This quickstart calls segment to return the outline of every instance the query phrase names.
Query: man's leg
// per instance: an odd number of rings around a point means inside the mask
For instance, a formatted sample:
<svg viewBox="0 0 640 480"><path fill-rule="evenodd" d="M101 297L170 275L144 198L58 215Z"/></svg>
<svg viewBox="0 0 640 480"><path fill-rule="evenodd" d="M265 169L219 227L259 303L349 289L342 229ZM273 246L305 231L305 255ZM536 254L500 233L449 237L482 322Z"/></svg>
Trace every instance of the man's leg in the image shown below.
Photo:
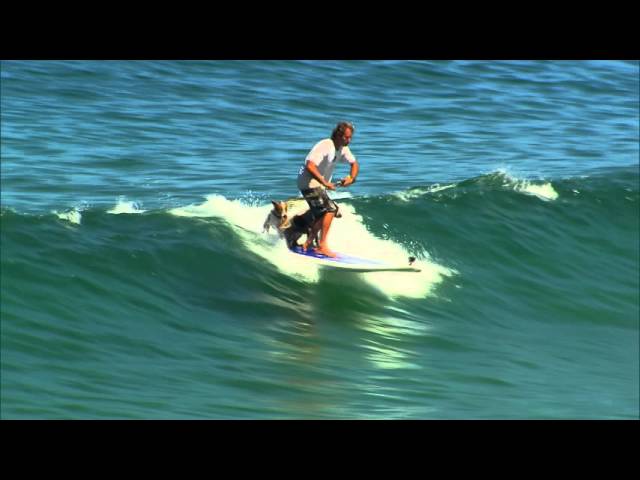
<svg viewBox="0 0 640 480"><path fill-rule="evenodd" d="M335 212L328 212L322 217L321 221L322 225L321 230L320 244L317 252L325 255L331 257L336 257L336 254L329 249L327 243L327 239L333 218L335 217Z"/></svg>
<svg viewBox="0 0 640 480"><path fill-rule="evenodd" d="M337 205L328 196L325 190L321 188L317 188L312 190L301 190L302 194L309 204L312 213L316 219L303 248L307 250L312 244L313 239L321 229L321 236L317 252L332 257L336 257L335 253L329 250L327 242L328 234L332 221L335 216L338 209Z"/></svg>

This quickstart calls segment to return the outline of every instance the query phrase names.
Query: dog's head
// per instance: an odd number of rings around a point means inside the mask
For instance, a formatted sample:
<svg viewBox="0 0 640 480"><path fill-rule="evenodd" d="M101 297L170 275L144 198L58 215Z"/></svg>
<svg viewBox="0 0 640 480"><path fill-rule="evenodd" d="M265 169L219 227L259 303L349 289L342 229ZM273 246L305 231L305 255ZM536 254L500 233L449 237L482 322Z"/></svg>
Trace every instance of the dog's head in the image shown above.
<svg viewBox="0 0 640 480"><path fill-rule="evenodd" d="M289 226L288 213L288 207L285 201L275 201L271 200L274 207L272 213L279 221L277 228L283 229Z"/></svg>

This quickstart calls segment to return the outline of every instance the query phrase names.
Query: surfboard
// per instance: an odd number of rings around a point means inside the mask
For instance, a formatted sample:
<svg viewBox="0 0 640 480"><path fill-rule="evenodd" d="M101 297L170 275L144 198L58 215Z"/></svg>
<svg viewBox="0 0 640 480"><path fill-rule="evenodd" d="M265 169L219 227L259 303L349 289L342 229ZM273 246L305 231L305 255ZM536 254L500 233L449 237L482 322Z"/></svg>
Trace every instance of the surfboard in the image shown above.
<svg viewBox="0 0 640 480"><path fill-rule="evenodd" d="M374 259L370 259L337 252L337 257L334 258L313 252L313 250L303 251L301 247L296 247L289 252L305 257L317 264L326 267L346 270L354 272L379 272L383 271L406 272L420 272L420 269L411 265L413 258L408 259L405 265L394 264Z"/></svg>

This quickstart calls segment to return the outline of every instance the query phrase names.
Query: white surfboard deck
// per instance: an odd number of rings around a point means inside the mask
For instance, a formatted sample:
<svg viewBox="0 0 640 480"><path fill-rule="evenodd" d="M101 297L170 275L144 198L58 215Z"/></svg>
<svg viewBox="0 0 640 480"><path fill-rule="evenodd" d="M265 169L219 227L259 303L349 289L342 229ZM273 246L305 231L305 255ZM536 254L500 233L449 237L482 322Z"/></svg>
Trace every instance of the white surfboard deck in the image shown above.
<svg viewBox="0 0 640 480"><path fill-rule="evenodd" d="M407 272L420 272L421 270L415 266L409 265L409 260L406 265L399 264L395 264L382 261L349 255L337 252L337 257L333 258L320 254L315 253L311 249L306 252L303 251L301 247L297 247L289 252L307 258L311 261L322 266L337 269L341 269L356 272L379 272L384 271Z"/></svg>

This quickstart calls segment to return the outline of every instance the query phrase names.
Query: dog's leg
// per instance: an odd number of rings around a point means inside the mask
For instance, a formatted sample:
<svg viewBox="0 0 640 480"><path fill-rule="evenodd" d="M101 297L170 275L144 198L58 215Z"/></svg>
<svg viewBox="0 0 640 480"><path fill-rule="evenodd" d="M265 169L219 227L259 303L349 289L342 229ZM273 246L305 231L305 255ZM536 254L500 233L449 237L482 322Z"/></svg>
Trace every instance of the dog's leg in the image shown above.
<svg viewBox="0 0 640 480"><path fill-rule="evenodd" d="M314 243L314 238L316 241L316 245L318 245L317 239L320 229L322 225L322 218L325 216L321 216L321 217L313 221L312 225L307 232L307 238L303 248L305 251L311 247L312 247Z"/></svg>
<svg viewBox="0 0 640 480"><path fill-rule="evenodd" d="M293 229L294 228L289 228L283 232L285 240L289 249L293 250L296 247L300 246L297 241L300 238L301 234Z"/></svg>

